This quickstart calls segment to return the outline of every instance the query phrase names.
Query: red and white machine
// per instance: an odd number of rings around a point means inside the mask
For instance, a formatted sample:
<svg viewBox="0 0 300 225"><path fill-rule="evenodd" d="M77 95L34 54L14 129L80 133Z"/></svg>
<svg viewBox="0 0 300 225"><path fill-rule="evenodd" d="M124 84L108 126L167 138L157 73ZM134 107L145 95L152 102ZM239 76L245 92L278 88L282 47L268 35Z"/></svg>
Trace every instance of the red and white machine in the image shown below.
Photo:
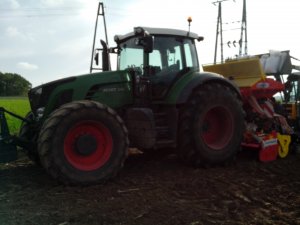
<svg viewBox="0 0 300 225"><path fill-rule="evenodd" d="M221 74L234 82L240 89L242 95L243 107L246 113L246 129L242 146L248 149L259 150L259 160L265 162L272 161L276 159L278 155L281 157L285 157L288 152L291 139L292 130L286 121L285 117L276 113L274 109L276 105L276 102L273 96L277 93L284 90L284 85L280 82L278 82L271 78L267 78L264 72L259 57L252 58L233 60L220 64L202 66L204 70Z"/></svg>

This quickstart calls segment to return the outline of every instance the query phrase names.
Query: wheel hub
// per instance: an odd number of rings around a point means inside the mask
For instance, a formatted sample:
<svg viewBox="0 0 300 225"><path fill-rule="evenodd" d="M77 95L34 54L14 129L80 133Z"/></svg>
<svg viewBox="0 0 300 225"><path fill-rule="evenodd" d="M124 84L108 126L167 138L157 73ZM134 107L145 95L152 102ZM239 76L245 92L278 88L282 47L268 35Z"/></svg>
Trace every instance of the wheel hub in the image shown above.
<svg viewBox="0 0 300 225"><path fill-rule="evenodd" d="M229 142L234 134L233 133L233 118L230 112L227 108L220 106L216 106L207 111L203 121L203 123L201 127L201 137L206 144L208 146L212 149L216 150L220 150L224 148Z"/></svg>
<svg viewBox="0 0 300 225"><path fill-rule="evenodd" d="M96 138L90 135L86 134L81 136L75 141L75 151L81 155L86 156L90 155L96 151L97 149L97 142Z"/></svg>
<svg viewBox="0 0 300 225"><path fill-rule="evenodd" d="M204 121L202 128L202 132L208 132L210 128L210 125L208 121Z"/></svg>
<svg viewBox="0 0 300 225"><path fill-rule="evenodd" d="M64 140L64 152L65 156L69 163L77 169L85 171L91 171L99 168L105 164L109 159L111 155L113 147L113 143L111 134L109 129L99 122L87 120L78 123L69 129Z"/></svg>

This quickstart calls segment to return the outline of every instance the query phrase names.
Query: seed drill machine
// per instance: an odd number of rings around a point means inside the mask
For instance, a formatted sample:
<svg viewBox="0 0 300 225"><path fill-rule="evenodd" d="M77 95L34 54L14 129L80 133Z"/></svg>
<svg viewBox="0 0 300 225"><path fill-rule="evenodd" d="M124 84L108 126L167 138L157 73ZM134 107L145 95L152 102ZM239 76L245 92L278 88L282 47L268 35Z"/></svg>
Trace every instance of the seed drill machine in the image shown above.
<svg viewBox="0 0 300 225"><path fill-rule="evenodd" d="M292 65L289 51L276 52L272 51L270 53L232 60L228 60L224 63L204 66L204 70L207 71L219 73L225 76L239 87L242 95L243 103L243 107L246 113L246 129L242 145L245 148L259 150L259 159L262 161L270 161L275 160L278 156L282 158L286 157L291 149L299 148L299 94L298 90L299 86L299 72L293 72L293 69L299 69L299 67Z"/></svg>

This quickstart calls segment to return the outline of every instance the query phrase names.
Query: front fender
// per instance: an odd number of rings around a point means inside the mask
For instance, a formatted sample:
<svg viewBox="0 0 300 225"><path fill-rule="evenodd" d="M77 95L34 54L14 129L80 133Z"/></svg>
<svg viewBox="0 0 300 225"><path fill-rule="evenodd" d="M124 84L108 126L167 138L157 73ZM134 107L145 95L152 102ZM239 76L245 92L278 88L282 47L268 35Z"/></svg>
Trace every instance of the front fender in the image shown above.
<svg viewBox="0 0 300 225"><path fill-rule="evenodd" d="M166 103L169 104L181 104L186 103L190 95L192 94L193 90L201 85L205 85L207 83L219 83L228 87L237 93L237 94L241 99L241 95L238 87L233 83L229 80L220 75L215 73L205 72L193 72L189 74L188 74L177 81L171 89L168 94L166 98Z"/></svg>

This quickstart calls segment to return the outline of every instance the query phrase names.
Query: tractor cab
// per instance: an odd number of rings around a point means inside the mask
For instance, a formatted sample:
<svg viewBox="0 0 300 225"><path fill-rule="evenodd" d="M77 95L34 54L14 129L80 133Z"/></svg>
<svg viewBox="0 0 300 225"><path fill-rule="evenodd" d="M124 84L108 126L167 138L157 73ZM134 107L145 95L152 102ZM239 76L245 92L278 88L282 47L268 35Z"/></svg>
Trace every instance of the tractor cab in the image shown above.
<svg viewBox="0 0 300 225"><path fill-rule="evenodd" d="M185 74L191 71L199 71L199 66L196 48L195 44L195 40L201 41L203 38L194 33L179 30L171 29L140 27L136 27L133 32L123 35L115 35L115 41L117 44L117 50L118 56L117 71L124 70L129 71L133 78L134 82L135 97L145 97L149 99L163 99L166 95L173 83ZM106 63L104 59L102 63Z"/></svg>
<svg viewBox="0 0 300 225"><path fill-rule="evenodd" d="M287 76L285 84L285 89L283 95L283 104L282 102L284 113L287 117L290 123L298 133L300 129L300 119L299 121L300 115L300 72L293 72Z"/></svg>
<svg viewBox="0 0 300 225"><path fill-rule="evenodd" d="M299 104L300 96L300 92L299 94L300 88L300 72L295 72L293 73L288 75L287 80L286 84L285 82L286 92L286 96L285 101L288 102L298 102Z"/></svg>

